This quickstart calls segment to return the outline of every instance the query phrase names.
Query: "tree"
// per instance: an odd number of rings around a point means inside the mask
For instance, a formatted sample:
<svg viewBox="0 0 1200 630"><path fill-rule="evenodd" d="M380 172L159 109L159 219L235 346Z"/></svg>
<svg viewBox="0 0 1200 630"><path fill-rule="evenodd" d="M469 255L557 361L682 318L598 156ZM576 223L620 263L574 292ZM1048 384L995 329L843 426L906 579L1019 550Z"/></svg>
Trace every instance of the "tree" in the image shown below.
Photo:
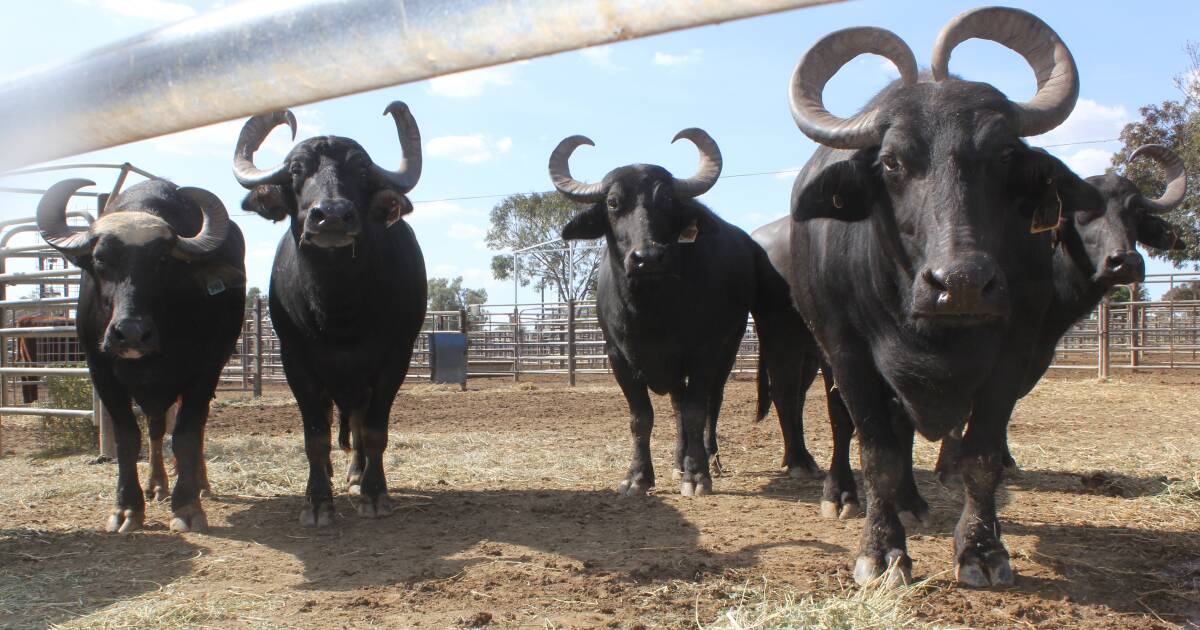
<svg viewBox="0 0 1200 630"><path fill-rule="evenodd" d="M1171 148L1183 159L1188 173L1193 179L1200 173L1200 42L1189 42L1184 48L1190 62L1187 70L1174 79L1182 95L1180 99L1142 107L1139 111L1142 119L1126 126L1121 133L1122 148L1112 159L1115 171L1135 182L1144 193L1150 196L1158 196L1166 185L1155 162L1145 159L1129 164L1129 156L1141 145L1151 143L1162 144ZM1147 252L1153 257L1167 259L1179 268L1191 260L1194 268L1200 268L1195 262L1200 260L1200 186L1188 186L1188 193L1180 207L1163 216L1176 228L1177 235L1187 244L1187 248L1168 252L1148 248Z"/></svg>
<svg viewBox="0 0 1200 630"><path fill-rule="evenodd" d="M256 299L261 295L261 290L257 287L249 287L246 292L245 305L248 308L252 308L254 304Z"/></svg>
<svg viewBox="0 0 1200 630"><path fill-rule="evenodd" d="M492 209L490 216L491 225L487 235L487 246L494 250L519 250L542 244L546 245L523 254L520 259L519 280L521 286L531 285L550 288L557 292L558 301L579 300L594 292L595 277L602 251L591 243L577 243L570 245L558 240L562 227L584 206L572 202L557 192L510 195ZM510 280L514 272L514 262L511 253L493 256L492 265L493 276L499 280Z"/></svg>
<svg viewBox="0 0 1200 630"><path fill-rule="evenodd" d="M1143 283L1137 283L1133 285L1115 285L1108 294L1108 302L1115 302L1146 301L1148 298L1148 293ZM1131 296L1130 286L1133 286L1137 288L1136 296Z"/></svg>
<svg viewBox="0 0 1200 630"><path fill-rule="evenodd" d="M451 280L444 278L428 278L428 311L457 311L474 304L482 304L487 302L487 293L485 289L471 289L462 287L463 278L459 276Z"/></svg>
<svg viewBox="0 0 1200 630"><path fill-rule="evenodd" d="M1185 282L1175 286L1164 293L1162 297L1163 301L1189 301L1200 300L1200 281L1194 281L1192 282Z"/></svg>

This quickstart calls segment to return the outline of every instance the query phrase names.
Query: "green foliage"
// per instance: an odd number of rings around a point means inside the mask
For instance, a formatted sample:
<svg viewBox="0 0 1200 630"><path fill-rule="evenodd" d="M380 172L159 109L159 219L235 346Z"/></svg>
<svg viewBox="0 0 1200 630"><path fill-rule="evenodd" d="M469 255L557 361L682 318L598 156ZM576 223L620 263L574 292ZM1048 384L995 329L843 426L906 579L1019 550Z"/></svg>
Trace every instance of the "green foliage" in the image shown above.
<svg viewBox="0 0 1200 630"><path fill-rule="evenodd" d="M1182 158L1193 181L1200 172L1200 42L1190 42L1184 47L1190 61L1188 69L1174 80L1183 98L1140 108L1141 120L1127 125L1121 133L1122 149L1113 156L1114 170L1135 182L1146 196L1156 197L1165 189L1165 182L1158 167L1153 161L1144 159L1129 163L1129 157L1140 145L1153 143L1168 146ZM1182 206L1164 216L1176 229L1176 233L1187 245L1186 249L1171 251L1146 249L1152 257L1166 259L1179 267L1190 261L1194 269L1200 267L1194 263L1200 259L1200 186L1190 185Z"/></svg>
<svg viewBox="0 0 1200 630"><path fill-rule="evenodd" d="M1144 285L1139 283L1134 285L1118 285L1113 287L1110 291L1108 297L1108 302L1119 302L1144 301L1148 300L1148 293ZM1130 286L1134 286L1137 290L1135 295L1131 295L1131 291Z"/></svg>
<svg viewBox="0 0 1200 630"><path fill-rule="evenodd" d="M462 287L463 278L459 276L451 280L444 278L428 278L428 311L454 311L462 309L474 304L483 304L487 302L488 296L485 289L472 289Z"/></svg>
<svg viewBox="0 0 1200 630"><path fill-rule="evenodd" d="M573 202L556 192L511 195L492 208L486 245L493 250L519 250L558 239L562 229L584 206ZM600 249L582 244L570 246L560 242L521 256L519 281L522 286L534 285L539 288L550 288L556 292L559 301L581 299L594 290L595 274L601 255ZM509 280L515 272L512 255L499 255L492 258L493 277L500 280Z"/></svg>
<svg viewBox="0 0 1200 630"><path fill-rule="evenodd" d="M1163 301L1191 301L1200 300L1200 281L1194 281L1192 282L1185 282L1175 286L1164 293L1162 297Z"/></svg>
<svg viewBox="0 0 1200 630"><path fill-rule="evenodd" d="M40 456L61 456L95 451L98 443L98 431L92 419L60 416L42 417L39 440L41 444ZM62 409L91 409L93 405L93 391L90 378L86 376L46 376L46 390L48 395L47 406Z"/></svg>
<svg viewBox="0 0 1200 630"><path fill-rule="evenodd" d="M246 300L245 304L247 308L253 307L256 298L262 296L261 290L257 287L248 287L246 294Z"/></svg>

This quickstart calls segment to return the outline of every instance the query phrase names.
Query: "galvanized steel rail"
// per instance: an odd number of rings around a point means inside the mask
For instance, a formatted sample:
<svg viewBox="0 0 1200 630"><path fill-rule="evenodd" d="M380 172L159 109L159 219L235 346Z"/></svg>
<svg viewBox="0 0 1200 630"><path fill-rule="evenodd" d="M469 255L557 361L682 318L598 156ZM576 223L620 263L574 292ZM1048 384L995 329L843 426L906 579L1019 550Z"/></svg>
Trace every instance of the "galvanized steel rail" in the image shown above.
<svg viewBox="0 0 1200 630"><path fill-rule="evenodd" d="M0 171L296 105L472 69L596 45L840 0L298 0L287 3L240 3L94 50L57 67L29 72L0 85Z"/></svg>

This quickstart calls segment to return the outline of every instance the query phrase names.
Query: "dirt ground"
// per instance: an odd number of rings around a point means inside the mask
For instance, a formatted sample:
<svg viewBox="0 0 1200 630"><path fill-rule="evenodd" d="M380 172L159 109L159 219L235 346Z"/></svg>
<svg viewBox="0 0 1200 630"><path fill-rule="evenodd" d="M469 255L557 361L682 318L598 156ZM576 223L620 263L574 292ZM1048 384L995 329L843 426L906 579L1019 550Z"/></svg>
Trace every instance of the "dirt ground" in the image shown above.
<svg viewBox="0 0 1200 630"><path fill-rule="evenodd" d="M473 382L469 390L427 385L406 385L393 410L387 472L397 514L382 520L360 520L344 496L339 497L335 527L314 531L297 525L306 475L297 410L283 390L253 402L225 393L209 421L208 460L216 495L204 502L212 529L207 535L169 533L167 505L148 506L145 531L125 536L101 532L113 498L115 466L84 455L50 459L31 456L34 424L5 420L5 457L0 458L0 627L368 627L707 627L724 624L723 612L752 597L838 597L854 591L850 568L862 520L826 521L818 516L820 481L796 481L780 474L781 440L775 419L753 423L754 383L743 378L728 385L720 428L724 475L715 480L716 495L684 499L669 476L674 430L667 399L654 399L660 420L653 443L660 486L646 498L622 499L614 493L630 455L627 409L618 389L605 377L569 389L560 383ZM918 485L934 510L931 525L908 530L918 588L907 590L903 602L916 624L955 627L1197 628L1200 611L1200 374L1121 374L1105 383L1076 373L1049 378L1017 407L1010 442L1022 472L1004 485L1001 518L1018 581L1011 589L959 589L953 582L950 542L961 504L961 488L940 486L930 472L937 446L917 439ZM820 390L811 391L806 409L808 445L823 466L829 461L829 431Z"/></svg>

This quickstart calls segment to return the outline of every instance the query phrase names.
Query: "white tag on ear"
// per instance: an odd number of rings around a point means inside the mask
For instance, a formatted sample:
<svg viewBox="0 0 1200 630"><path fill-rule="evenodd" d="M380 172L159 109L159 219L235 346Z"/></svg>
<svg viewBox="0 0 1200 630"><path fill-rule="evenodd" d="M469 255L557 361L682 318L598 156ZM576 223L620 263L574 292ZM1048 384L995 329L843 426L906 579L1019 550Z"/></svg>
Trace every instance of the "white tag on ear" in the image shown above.
<svg viewBox="0 0 1200 630"><path fill-rule="evenodd" d="M226 287L223 281L218 277L215 276L210 278L206 286L208 294L211 296L219 294L225 291Z"/></svg>
<svg viewBox="0 0 1200 630"><path fill-rule="evenodd" d="M678 236L677 243L694 243L698 236L699 232L696 220L693 220L691 224L682 231Z"/></svg>

